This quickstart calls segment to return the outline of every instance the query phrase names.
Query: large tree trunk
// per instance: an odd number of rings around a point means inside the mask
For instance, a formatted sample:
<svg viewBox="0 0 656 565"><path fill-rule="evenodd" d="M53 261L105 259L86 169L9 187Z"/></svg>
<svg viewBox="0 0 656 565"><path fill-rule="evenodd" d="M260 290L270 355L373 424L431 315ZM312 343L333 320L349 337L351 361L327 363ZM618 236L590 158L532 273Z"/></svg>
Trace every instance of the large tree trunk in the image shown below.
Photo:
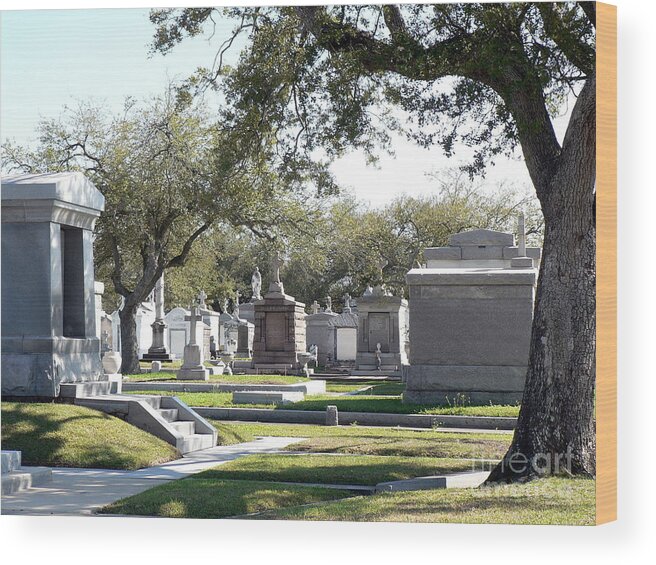
<svg viewBox="0 0 656 565"><path fill-rule="evenodd" d="M540 198L545 220L545 237L533 320L529 365L517 428L510 448L502 461L491 473L488 482L508 481L548 474L568 474L595 475L595 433L594 410L595 360L595 237L594 162L594 121L590 127L581 129L577 154L562 163L549 188Z"/></svg>
<svg viewBox="0 0 656 565"><path fill-rule="evenodd" d="M121 353L122 357L121 374L136 374L140 372L138 353L138 342L136 332L136 316L137 306L127 301L119 311L119 315L121 332Z"/></svg>

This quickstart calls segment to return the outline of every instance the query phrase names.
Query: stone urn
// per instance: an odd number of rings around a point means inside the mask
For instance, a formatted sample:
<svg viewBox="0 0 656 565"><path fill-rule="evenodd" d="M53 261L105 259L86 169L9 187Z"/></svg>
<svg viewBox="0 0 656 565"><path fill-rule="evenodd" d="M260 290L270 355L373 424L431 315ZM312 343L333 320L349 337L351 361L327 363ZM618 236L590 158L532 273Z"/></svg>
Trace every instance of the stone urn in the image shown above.
<svg viewBox="0 0 656 565"><path fill-rule="evenodd" d="M309 362L315 359L315 354L307 352L305 353L298 353L297 358L302 371L303 371L308 379L310 375L310 371L308 367Z"/></svg>
<svg viewBox="0 0 656 565"><path fill-rule="evenodd" d="M232 366L235 357L235 353L220 353L221 360L225 365L224 373L228 375L233 375Z"/></svg>
<svg viewBox="0 0 656 565"><path fill-rule="evenodd" d="M122 361L122 357L120 353L109 350L102 358L102 364L105 374L115 374L119 373Z"/></svg>

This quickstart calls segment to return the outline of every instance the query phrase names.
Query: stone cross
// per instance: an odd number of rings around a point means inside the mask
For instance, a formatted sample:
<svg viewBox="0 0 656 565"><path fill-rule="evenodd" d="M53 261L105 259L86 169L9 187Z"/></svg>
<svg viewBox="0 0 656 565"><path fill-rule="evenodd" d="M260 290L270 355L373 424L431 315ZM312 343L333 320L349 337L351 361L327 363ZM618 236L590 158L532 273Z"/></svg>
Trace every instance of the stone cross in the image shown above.
<svg viewBox="0 0 656 565"><path fill-rule="evenodd" d="M315 300L311 306L312 315L313 314L317 314L319 311L320 307L319 303Z"/></svg>
<svg viewBox="0 0 656 565"><path fill-rule="evenodd" d="M326 299L326 312L331 313L332 311L332 300L330 296L327 296Z"/></svg>
<svg viewBox="0 0 656 565"><path fill-rule="evenodd" d="M191 305L190 310L190 315L185 317L185 321L190 321L190 337L188 345L196 345L196 324L200 317L198 313L198 306L194 305Z"/></svg>
<svg viewBox="0 0 656 565"><path fill-rule="evenodd" d="M202 288L198 295L198 302L200 307L202 308L206 308L206 301L205 303L207 296L206 294Z"/></svg>
<svg viewBox="0 0 656 565"><path fill-rule="evenodd" d="M526 239L525 218L524 213L520 211L518 218L518 257L526 257Z"/></svg>

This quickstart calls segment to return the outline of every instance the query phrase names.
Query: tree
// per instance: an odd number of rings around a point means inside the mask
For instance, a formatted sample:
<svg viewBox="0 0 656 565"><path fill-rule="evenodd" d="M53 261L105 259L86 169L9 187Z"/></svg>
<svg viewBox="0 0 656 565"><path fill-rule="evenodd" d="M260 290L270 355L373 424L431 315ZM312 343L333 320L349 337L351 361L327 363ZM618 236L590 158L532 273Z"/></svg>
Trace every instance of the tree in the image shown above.
<svg viewBox="0 0 656 565"><path fill-rule="evenodd" d="M5 167L31 172L49 172L67 170L83 170L105 196L107 207L97 223L95 244L96 264L99 278L111 281L115 292L123 298L119 312L121 331L122 373L139 373L136 321L136 310L152 291L157 281L166 270L182 267L188 260L195 244L222 226L245 226L257 232L281 221L287 188L283 188L263 162L263 154L252 150L238 130L220 130L209 122L201 107L178 102L169 90L166 95L141 106L128 99L123 114L108 117L100 108L86 103L67 110L61 118L43 121L39 126L40 144L33 150L4 143Z"/></svg>
<svg viewBox="0 0 656 565"><path fill-rule="evenodd" d="M401 108L411 123L406 133L424 145L439 145L451 156L461 142L475 149L467 168L472 174L482 172L495 157L520 147L544 215L545 231L524 397L513 442L502 462L488 480L513 480L537 474L536 465L510 465L518 455L529 460L542 457L541 467L590 476L595 476L595 426L594 422L595 344L595 6L593 2L541 3L520 2L499 4L401 5L231 9L223 14L240 19L234 34L248 33L248 45L234 69L223 66L223 53L233 41L228 39L215 68L199 72L189 85L222 84L236 115L247 120L256 113L287 149L288 158L310 158L320 146L329 159L354 145L372 153L376 145L389 142L386 128L398 126L388 108ZM200 34L213 9L155 10L150 17L158 26L154 46L165 53L186 35ZM577 97L562 144L558 140L550 119L570 94Z"/></svg>

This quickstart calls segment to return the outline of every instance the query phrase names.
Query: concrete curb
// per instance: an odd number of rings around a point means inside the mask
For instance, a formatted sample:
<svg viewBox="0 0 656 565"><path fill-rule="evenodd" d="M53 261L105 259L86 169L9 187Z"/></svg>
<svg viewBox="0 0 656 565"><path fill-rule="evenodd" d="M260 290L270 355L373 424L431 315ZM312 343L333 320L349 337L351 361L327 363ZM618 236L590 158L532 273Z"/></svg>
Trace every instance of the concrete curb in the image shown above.
<svg viewBox="0 0 656 565"><path fill-rule="evenodd" d="M425 428L455 428L512 430L516 425L517 418L505 417L493 417L437 415L344 412L339 412L339 425L359 424L365 426L375 426ZM257 421L271 423L295 423L324 425L326 421L326 411L283 410L246 408L194 407L193 410L203 417L220 420L247 421Z"/></svg>
<svg viewBox="0 0 656 565"><path fill-rule="evenodd" d="M305 394L322 394L326 392L326 385L325 381L319 380L315 380L306 382L289 384L250 384L246 383L242 384L236 383L194 383L145 381L143 382L123 382L123 391L155 391L178 392L223 392L246 391L285 391L302 392Z"/></svg>

